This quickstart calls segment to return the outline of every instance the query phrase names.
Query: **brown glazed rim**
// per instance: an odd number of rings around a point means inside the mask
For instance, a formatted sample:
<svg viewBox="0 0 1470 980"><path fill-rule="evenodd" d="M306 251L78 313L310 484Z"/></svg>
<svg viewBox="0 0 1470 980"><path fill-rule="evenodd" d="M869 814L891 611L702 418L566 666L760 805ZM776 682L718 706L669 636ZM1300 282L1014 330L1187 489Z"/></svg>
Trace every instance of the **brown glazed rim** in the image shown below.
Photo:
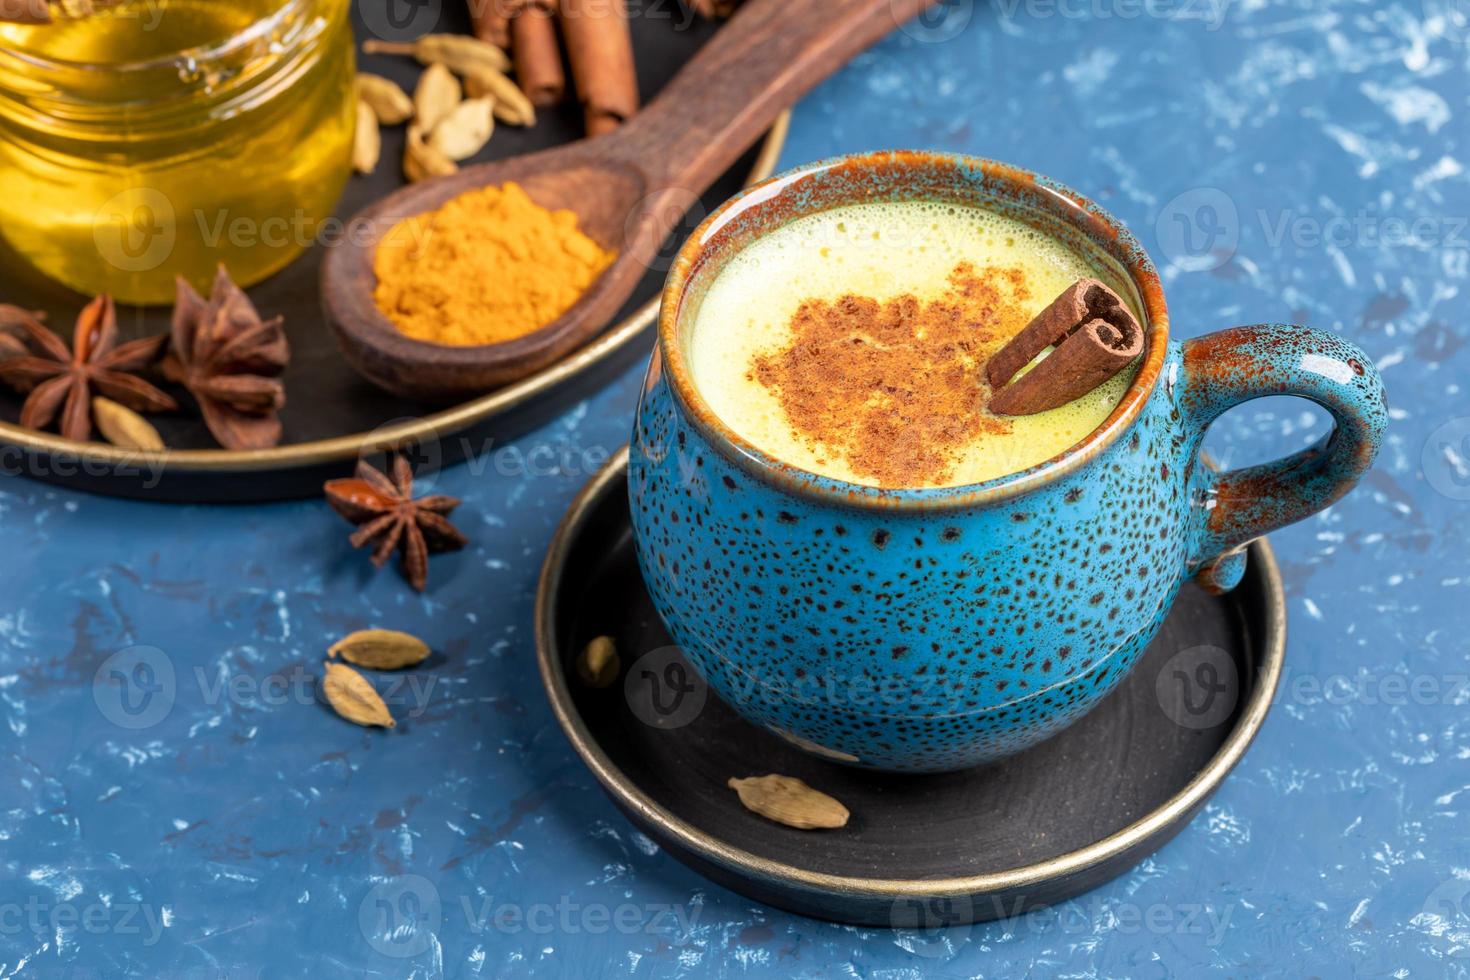
<svg viewBox="0 0 1470 980"><path fill-rule="evenodd" d="M105 467L132 466L158 460L166 471L209 473L253 472L291 469L353 459L362 453L384 451L427 438L438 438L461 430L523 404L567 381L631 343L655 320L660 297L655 297L563 359L523 379L459 405L418 418L355 433L255 450L197 449L166 449L161 452L128 449L99 442L66 439L55 433L24 428L12 422L0 421L0 448L11 445L29 452L44 452L84 466L94 463ZM766 134L745 185L750 187L772 175L789 133L790 110L779 115Z"/></svg>
<svg viewBox="0 0 1470 980"><path fill-rule="evenodd" d="M1072 189L1021 168L984 158L927 151L895 150L830 158L789 170L748 188L712 212L690 235L676 257L663 292L658 328L658 348L674 394L692 423L719 452L746 472L784 491L824 502L877 510L946 510L988 506L1014 498L1078 470L1103 452L1137 419L1161 374L1168 338L1168 315L1160 279L1149 257L1133 235L1114 217ZM812 175L903 168L950 169L963 181L962 172L979 172L1008 199L1048 213L1072 225L1120 265L1139 294L1146 320L1146 348L1139 370L1112 413L1080 443L1031 468L977 484L923 489L882 489L819 476L787 464L767 455L720 420L695 386L678 337L678 318L691 281L718 247L709 245L732 220L748 210L773 207ZM815 209L798 205L794 210L805 214Z"/></svg>
<svg viewBox="0 0 1470 980"><path fill-rule="evenodd" d="M1240 760L1263 725L1279 683L1285 655L1286 617L1282 580L1270 546L1264 537L1251 543L1247 575L1260 576L1266 621L1262 624L1257 679L1232 730L1213 758L1175 795L1127 827L1085 847L1043 861L998 872L938 879L882 879L820 873L764 858L731 845L673 815L650 797L611 761L585 725L574 704L560 660L562 647L570 638L557 635L555 608L572 544L583 531L597 501L627 480L628 449L624 446L584 488L570 506L553 539L543 565L536 598L535 629L538 664L555 718L582 760L602 786L622 807L664 832L690 854L746 877L753 876L806 892L881 899L967 897L1044 884L1124 856L1190 816L1224 780Z"/></svg>

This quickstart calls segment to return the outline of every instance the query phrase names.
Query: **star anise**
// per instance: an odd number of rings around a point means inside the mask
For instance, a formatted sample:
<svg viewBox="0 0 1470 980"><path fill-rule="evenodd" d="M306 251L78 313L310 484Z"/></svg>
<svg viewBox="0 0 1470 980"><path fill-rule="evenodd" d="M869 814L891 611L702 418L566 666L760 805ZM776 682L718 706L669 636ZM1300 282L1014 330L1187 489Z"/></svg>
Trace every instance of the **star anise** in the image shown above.
<svg viewBox="0 0 1470 980"><path fill-rule="evenodd" d="M22 324L28 320L39 322L45 318L44 311L28 311L9 304L0 304L0 359L26 354L29 350L18 332L22 330Z"/></svg>
<svg viewBox="0 0 1470 980"><path fill-rule="evenodd" d="M116 311L111 297L102 294L90 302L77 317L70 349L60 337L41 323L39 316L12 306L0 306L0 326L21 331L19 337L9 332L0 347L0 380L28 396L22 405L20 425L40 430L60 416L59 430L66 439L85 440L91 435L93 390L134 410L152 412L172 410L179 407L173 398L135 374L156 359L169 338L161 334L118 345Z"/></svg>
<svg viewBox="0 0 1470 980"><path fill-rule="evenodd" d="M172 319L170 350L163 363L165 376L187 388L198 403L207 428L221 445L230 449L261 449L279 443L282 432L277 412L285 403L284 385L277 377L286 367L290 354L280 315L263 322L253 304L220 265L207 303L181 276L177 281L177 297Z"/></svg>
<svg viewBox="0 0 1470 980"><path fill-rule="evenodd" d="M403 456L395 454L391 461L392 479L364 461L359 461L355 478L328 481L324 487L326 498L333 509L359 527L348 540L355 547L373 544L372 562L381 568L396 549L401 551L401 572L412 587L422 592L427 584L428 555L435 552L458 550L468 541L445 517L459 505L460 499L444 495L435 495L412 499L412 468Z"/></svg>

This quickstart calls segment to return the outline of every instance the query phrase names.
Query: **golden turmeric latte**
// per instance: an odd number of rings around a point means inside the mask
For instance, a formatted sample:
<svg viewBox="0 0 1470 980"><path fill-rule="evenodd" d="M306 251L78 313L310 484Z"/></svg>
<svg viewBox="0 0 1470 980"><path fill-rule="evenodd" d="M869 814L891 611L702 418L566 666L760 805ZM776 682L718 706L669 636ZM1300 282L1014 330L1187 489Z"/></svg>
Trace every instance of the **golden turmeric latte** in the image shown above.
<svg viewBox="0 0 1470 980"><path fill-rule="evenodd" d="M454 198L435 211L407 218L392 228L377 248L374 261L376 304L401 332L417 339L454 346L482 345L507 341L529 333L555 320L574 304L614 257L579 229L575 214L567 210L552 211L535 204L518 184L472 190Z"/></svg>
<svg viewBox="0 0 1470 980"><path fill-rule="evenodd" d="M924 200L868 202L806 214L760 236L730 257L680 318L689 323L684 343L694 384L719 420L764 453L798 469L848 483L895 489L971 485L1015 473L1048 460L1085 440L1115 410L1135 372L1127 370L1064 406L1022 417L991 413L985 365L1059 293L1084 277L1120 282L1101 254L1077 248L1010 215L976 207Z"/></svg>

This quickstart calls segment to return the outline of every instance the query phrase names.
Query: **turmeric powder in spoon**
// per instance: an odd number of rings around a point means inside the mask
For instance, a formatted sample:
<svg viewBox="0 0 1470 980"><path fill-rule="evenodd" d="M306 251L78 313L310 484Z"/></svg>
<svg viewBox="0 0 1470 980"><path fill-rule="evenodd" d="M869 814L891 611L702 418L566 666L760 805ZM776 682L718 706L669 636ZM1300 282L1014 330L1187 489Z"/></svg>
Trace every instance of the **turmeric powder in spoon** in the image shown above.
<svg viewBox="0 0 1470 980"><path fill-rule="evenodd" d="M615 257L579 229L575 214L568 210L551 211L534 203L519 185L512 182L466 192L433 211L399 221L381 241L374 256L375 304L401 332L416 339L454 346L482 345L513 340L550 323L572 306Z"/></svg>

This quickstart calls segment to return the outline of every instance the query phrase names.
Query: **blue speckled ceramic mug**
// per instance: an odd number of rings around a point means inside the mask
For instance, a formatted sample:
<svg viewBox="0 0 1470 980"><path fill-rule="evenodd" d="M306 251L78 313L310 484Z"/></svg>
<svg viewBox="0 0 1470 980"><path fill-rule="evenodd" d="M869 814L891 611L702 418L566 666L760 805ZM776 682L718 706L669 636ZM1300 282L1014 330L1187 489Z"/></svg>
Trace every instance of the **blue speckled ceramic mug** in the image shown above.
<svg viewBox="0 0 1470 980"><path fill-rule="evenodd" d="M749 719L826 758L887 770L940 771L966 767L1016 752L1055 733L1096 705L1134 665L1187 577L1216 592L1231 589L1243 574L1246 542L1327 506L1349 490L1374 459L1386 418L1384 387L1364 353L1330 333L1278 324L1234 328L1180 344L1169 341L1165 299L1153 264L1129 232L1097 206L1055 182L991 161L931 153L891 152L827 160L774 177L724 204L695 231L676 259L663 295L657 347L648 370L632 436L629 491L638 556L652 599L674 639L718 695ZM743 440L715 417L693 384L686 354L688 309L730 256L762 234L815 210L874 200L931 200L982 206L1016 217L1115 266L1144 315L1147 343L1137 375L1110 417L1079 445L1034 467L977 485L891 491L846 483L794 469ZM1335 428L1317 445L1272 463L1220 474L1200 464L1199 447L1212 419L1248 399L1281 393L1311 399L1331 412Z"/></svg>

